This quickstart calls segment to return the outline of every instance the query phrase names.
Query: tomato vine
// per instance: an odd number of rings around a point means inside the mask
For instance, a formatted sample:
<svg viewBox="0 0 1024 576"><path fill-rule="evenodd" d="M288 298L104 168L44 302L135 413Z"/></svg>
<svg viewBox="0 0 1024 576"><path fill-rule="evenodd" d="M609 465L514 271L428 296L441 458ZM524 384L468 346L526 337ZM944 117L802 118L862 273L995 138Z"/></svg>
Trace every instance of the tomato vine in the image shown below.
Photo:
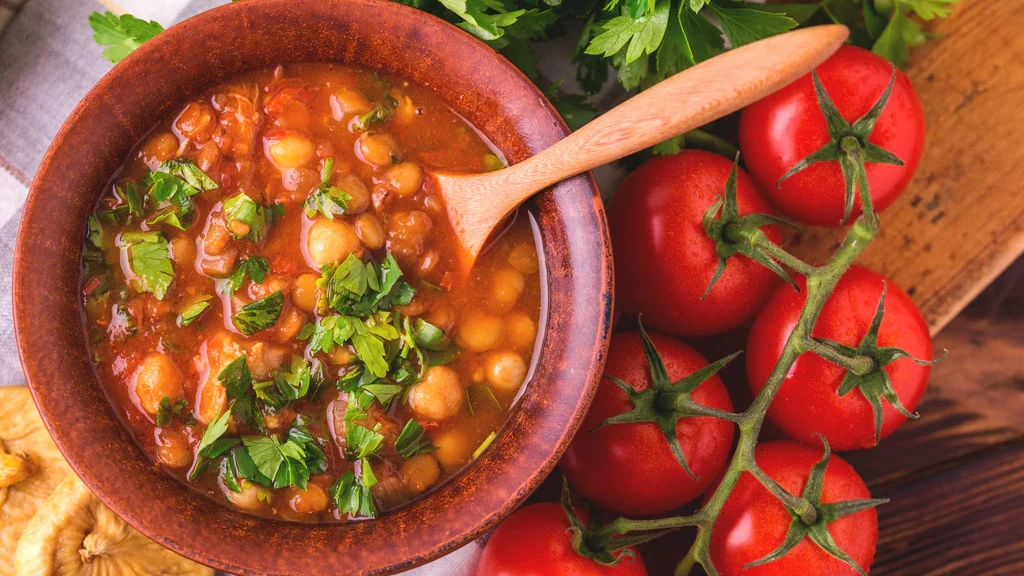
<svg viewBox="0 0 1024 576"><path fill-rule="evenodd" d="M739 252L761 263L788 280L783 265L805 277L806 298L797 321L768 380L747 409L737 414L713 415L736 424L740 432L737 448L717 487L701 508L691 515L647 520L620 518L600 529L590 528L591 537L611 543L609 534L618 534L624 543L635 544L643 539L637 533L658 534L671 527L694 526L697 530L696 539L674 572L678 576L688 575L698 564L711 576L719 574L711 558L711 534L726 502L744 473L749 473L783 504L794 519L785 539L775 551L750 565L766 563L778 559L805 538L864 575L865 571L837 545L828 534L827 525L840 518L882 504L884 500L866 499L828 504L820 503L821 483L830 454L827 441L821 436L825 449L824 457L812 470L806 487L800 495L789 493L759 467L755 459L755 449L768 409L797 359L806 352L814 353L844 368L856 378L881 370L880 359L865 348L839 347L812 337L812 331L828 299L839 281L876 237L880 224L872 202L868 181L864 176L864 162L893 161L889 154L856 154L856 147L850 147L854 153L844 174L848 180L848 190L858 192L863 210L826 264L812 265L798 259L757 229L766 222L767 216L735 217L735 169L730 176L724 197L708 211L704 223L705 232L717 242L722 261ZM856 126L873 125L873 119L885 106L890 92L886 89L866 117L857 121ZM814 84L823 113L832 120L836 114L820 82ZM631 414L618 419L633 422L638 420ZM866 140L869 130L860 136Z"/></svg>

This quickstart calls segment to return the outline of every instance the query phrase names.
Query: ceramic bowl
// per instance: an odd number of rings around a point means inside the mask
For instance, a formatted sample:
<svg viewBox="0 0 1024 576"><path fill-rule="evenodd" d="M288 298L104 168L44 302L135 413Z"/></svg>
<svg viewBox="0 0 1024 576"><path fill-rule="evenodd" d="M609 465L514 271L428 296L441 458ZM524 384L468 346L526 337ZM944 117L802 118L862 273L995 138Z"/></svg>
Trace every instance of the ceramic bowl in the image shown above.
<svg viewBox="0 0 1024 576"><path fill-rule="evenodd" d="M43 419L70 465L105 504L152 540L196 561L236 574L387 574L417 566L469 543L515 510L551 471L583 418L600 376L608 343L612 303L612 264L603 206L591 174L574 177L537 196L529 205L539 227L546 270L546 308L542 311L541 354L536 373L491 447L461 474L424 497L375 520L333 524L301 524L255 517L215 503L157 469L136 445L102 392L88 354L79 297L80 263L86 217L129 150L159 119L202 90L247 72L291 62L334 62L358 65L399 75L434 90L451 107L479 129L514 164L566 137L568 129L538 89L507 60L457 27L396 2L369 0L252 0L212 9L165 31L114 67L81 101L55 137L32 183L19 230L14 269L15 325L23 367Z"/></svg>

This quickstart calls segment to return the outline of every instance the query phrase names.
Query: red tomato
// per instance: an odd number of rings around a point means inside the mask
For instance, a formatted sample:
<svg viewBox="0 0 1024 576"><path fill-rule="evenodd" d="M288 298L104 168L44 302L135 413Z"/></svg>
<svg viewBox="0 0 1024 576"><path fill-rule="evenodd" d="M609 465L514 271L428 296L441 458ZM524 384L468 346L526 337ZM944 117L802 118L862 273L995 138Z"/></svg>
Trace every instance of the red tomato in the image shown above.
<svg viewBox="0 0 1024 576"><path fill-rule="evenodd" d="M775 207L790 217L810 225L838 226L843 217L845 201L844 179L837 161L820 162L809 167L778 184L778 180L797 163L829 142L825 119L817 101L810 73L809 74L780 91L746 108L742 114L740 124L740 146L747 169ZM925 139L925 120L917 94L907 77L898 70L892 93L868 141L893 153L906 164L899 166L868 162L866 172L875 209L880 211L889 206L903 192L917 168ZM885 59L859 47L845 46L816 69L821 81L842 117L851 123L865 114L881 96L893 73L893 65ZM860 214L860 199L856 197L852 218Z"/></svg>
<svg viewBox="0 0 1024 576"><path fill-rule="evenodd" d="M846 373L844 369L808 351L799 357L781 387L767 414L770 421L796 440L817 444L814 433L823 434L833 448L841 450L875 446L875 426L871 405L858 388L840 397L837 392ZM878 347L898 347L918 358L928 360L932 359L932 344L927 325L911 298L893 282L877 272L853 266L840 280L824 307L812 335L857 348L867 332L877 308L884 283L888 290L877 342ZM782 285L772 296L753 324L746 349L746 368L752 391L756 394L762 389L796 323L805 300L805 279L797 278L801 293ZM907 410L913 411L923 397L931 367L915 364L911 359L899 359L885 367L898 398ZM907 419L883 399L882 438L887 437Z"/></svg>
<svg viewBox="0 0 1024 576"><path fill-rule="evenodd" d="M635 548L631 548L636 557L623 559L617 566L603 566L577 553L572 547L569 521L561 505L554 503L541 503L527 506L519 510L503 522L493 533L488 541L477 566L476 576L647 576L647 571Z"/></svg>
<svg viewBox="0 0 1024 576"><path fill-rule="evenodd" d="M676 433L687 463L698 480L690 477L675 458L660 428L654 422L613 424L592 430L609 418L632 410L633 405L623 390L608 379L602 379L595 398L579 432L571 443L560 464L561 470L581 495L603 507L627 514L656 514L672 510L700 496L724 468L732 446L734 424L723 420L709 417L687 417L677 420ZM624 380L639 392L650 387L650 373L639 332L613 335L604 373ZM689 345L665 336L650 333L651 340L663 359L670 381L674 382L706 366L708 362ZM697 403L724 411L732 411L732 403L720 378L716 374L696 388L690 397Z"/></svg>
<svg viewBox="0 0 1024 576"><path fill-rule="evenodd" d="M758 263L738 254L730 258L725 271L705 300L701 301L717 265L716 245L705 233L702 224L703 215L722 196L733 164L729 159L705 151L687 150L675 155L653 158L631 173L622 183L607 207L616 268L616 302L622 313L631 316L643 315L645 324L657 330L679 336L705 336L724 332L743 323L754 315L777 282L777 277ZM739 214L771 213L771 207L760 195L749 176L740 169L738 176L737 199ZM763 229L771 241L780 242L778 227L768 226Z"/></svg>
<svg viewBox="0 0 1024 576"><path fill-rule="evenodd" d="M744 473L726 502L713 530L710 545L711 558L721 576L859 576L856 570L830 555L806 538L779 560L744 570L743 566L765 557L783 543L792 519L785 506L749 473ZM813 466L823 457L823 449L786 441L760 443L755 449L755 458L760 468L791 494L801 495ZM837 545L866 571L871 567L877 543L877 512L873 509L868 509L833 521L828 527ZM848 463L833 455L825 471L821 504L869 498L870 494L862 479Z"/></svg>

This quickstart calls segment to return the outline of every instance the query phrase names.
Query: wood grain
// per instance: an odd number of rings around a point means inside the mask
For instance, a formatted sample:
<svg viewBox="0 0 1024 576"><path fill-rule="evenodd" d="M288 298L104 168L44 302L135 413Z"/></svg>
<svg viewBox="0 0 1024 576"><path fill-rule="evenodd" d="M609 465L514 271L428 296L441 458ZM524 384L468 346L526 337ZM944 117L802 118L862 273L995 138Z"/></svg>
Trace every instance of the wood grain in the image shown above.
<svg viewBox="0 0 1024 576"><path fill-rule="evenodd" d="M782 34L732 50L686 70L629 99L541 153L503 170L481 174L434 173L434 184L446 203L450 221L471 263L485 244L491 233L513 209L534 194L561 180L619 159L734 112L787 85L807 73L837 50L849 35L844 26L830 25L813 27Z"/></svg>
<svg viewBox="0 0 1024 576"><path fill-rule="evenodd" d="M878 576L1016 576L1024 573L1024 504L1024 442L1017 442L994 450L984 457L933 475L913 483L900 485L891 489L874 491L874 495L892 499L889 504L879 507L880 540L872 574Z"/></svg>
<svg viewBox="0 0 1024 576"><path fill-rule="evenodd" d="M887 274L912 295L936 334L977 294L1024 251L1024 181L1017 172L1024 159L1024 107L1020 107L1024 94L1024 8L1019 0L965 0L957 12L933 30L943 37L916 51L907 72L921 96L930 134L918 173L907 192L882 215L881 234L858 263ZM794 239L794 251L807 259L820 262L832 252L843 231L821 229Z"/></svg>

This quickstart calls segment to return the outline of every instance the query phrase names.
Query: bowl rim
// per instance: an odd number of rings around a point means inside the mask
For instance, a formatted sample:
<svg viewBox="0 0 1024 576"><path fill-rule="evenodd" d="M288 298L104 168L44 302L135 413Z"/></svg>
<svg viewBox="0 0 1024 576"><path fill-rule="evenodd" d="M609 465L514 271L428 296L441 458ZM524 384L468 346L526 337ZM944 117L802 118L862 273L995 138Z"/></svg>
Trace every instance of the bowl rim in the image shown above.
<svg viewBox="0 0 1024 576"><path fill-rule="evenodd" d="M134 497L130 490L141 487L136 478L147 464L151 481L166 488L167 475L156 472L138 447L112 459L124 475L103 469L112 464L95 461L99 448L78 438L89 433L88 425L64 416L64 409L95 405L96 399L75 398L68 390L51 384L64 366L74 366L85 356L83 350L55 350L46 344L86 339L82 316L72 328L58 319L73 301L76 314L80 314L76 275L73 294L55 294L35 267L36 258L48 258L79 269L85 214L68 209L55 216L78 241L71 245L57 233L43 234L52 218L55 172L65 171L73 154L68 141L80 142L86 125L102 110L117 115L110 98L120 84L131 85L133 75L146 76L151 61L193 35L225 23L251 24L254 14L284 15L297 11L321 16L332 10L350 11L373 10L382 21L390 19L411 33L433 34L431 42L448 44L447 50L489 68L480 79L506 81L501 91L526 100L523 104L494 99L494 104L516 111L517 133L506 137L523 144L510 150L498 147L512 161L520 161L569 134L568 127L540 91L521 71L482 42L443 20L396 2L376 0L323 0L297 8L292 0L259 0L224 5L196 15L166 30L118 63L87 93L56 134L37 171L24 206L15 248L13 282L14 327L23 370L45 425L68 462L99 499L139 531L173 551L216 568L238 574L309 574L301 553L270 547L263 549L283 552L268 571L262 568L270 558L255 558L252 550L228 553L217 542L219 525L194 522L230 520L246 531L272 523L279 532L296 535L298 525L318 554L334 554L319 566L343 566L359 574L384 574L421 565L471 542L516 509L554 468L584 416L597 387L610 339L613 295L611 247L601 199L591 173L571 178L542 193L534 202L541 215L542 234L558 222L543 222L544 218L584 218L596 226L588 232L544 239L545 258L549 264L549 303L557 282L560 310L548 310L547 328L537 344L547 352L553 324L567 349L554 354L568 364L542 368L529 384L544 380L544 391L567 401L567 392L552 388L562 379L576 378L573 404L564 407L537 393L524 395L487 453L442 486L398 511L414 508L418 514L441 493L459 503L482 504L465 511L472 517L424 530L429 521L396 533L420 538L397 558L381 563L365 553L354 559L330 548L329 536L357 538L373 535L393 513L368 523L298 524L259 518L211 504L207 497L179 484L191 497L216 511L183 509L179 518L152 500ZM117 431L98 427L99 445L136 444L115 416ZM515 483L490 492L490 486L469 485L470 480L501 480L489 470L523 465L505 472ZM183 99L204 89L205 85L180 92L166 107L178 105ZM72 382L67 386L98 391L94 372L88 383ZM487 132L502 127L470 122L498 145L497 138ZM513 432L538 423L539 430L512 440ZM101 393L98 401L113 418L113 409ZM593 323L592 333L578 330L583 322ZM165 502L182 502L175 491ZM568 418L558 427L550 422L559 417ZM457 101L447 104L463 115ZM589 350L572 349L574 345L589 345ZM46 334L57 327L64 334ZM142 135L132 134L131 145ZM551 410L552 417L537 416Z"/></svg>

